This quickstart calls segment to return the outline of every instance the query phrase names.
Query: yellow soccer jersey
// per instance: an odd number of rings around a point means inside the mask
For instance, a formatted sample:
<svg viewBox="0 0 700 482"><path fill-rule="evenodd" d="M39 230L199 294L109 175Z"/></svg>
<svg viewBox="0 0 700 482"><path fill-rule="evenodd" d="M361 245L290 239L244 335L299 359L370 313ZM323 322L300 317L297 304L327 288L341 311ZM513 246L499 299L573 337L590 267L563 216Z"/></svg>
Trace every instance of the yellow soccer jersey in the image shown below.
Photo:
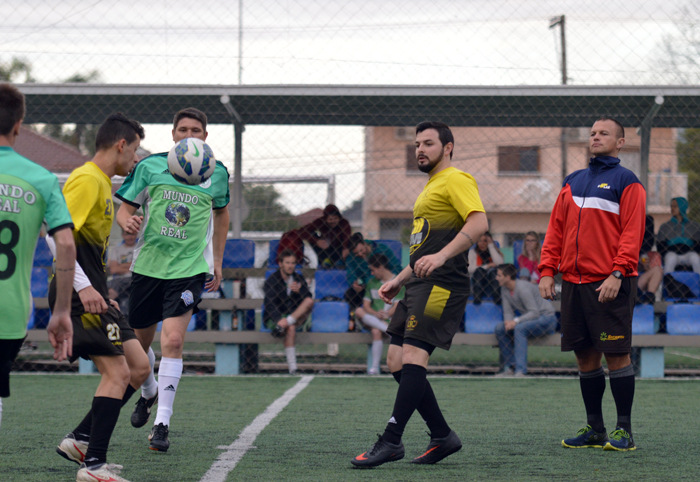
<svg viewBox="0 0 700 482"><path fill-rule="evenodd" d="M413 211L414 221L410 242L410 264L412 268L417 260L423 256L436 253L452 241L461 229L470 213L475 212L485 212L479 195L477 183L471 175L451 166L432 177L416 200ZM428 279L436 284L449 286L451 290L456 290L468 280L468 260L467 251L448 260L445 265L434 271Z"/></svg>
<svg viewBox="0 0 700 482"><path fill-rule="evenodd" d="M88 162L73 171L64 185L63 193L74 224L74 236L77 252L76 259L86 274L94 288L107 299L108 291L105 268L107 259L107 252L114 213L112 198L112 186L111 179L96 165L92 162ZM83 307L75 290L73 294L72 314L84 313Z"/></svg>

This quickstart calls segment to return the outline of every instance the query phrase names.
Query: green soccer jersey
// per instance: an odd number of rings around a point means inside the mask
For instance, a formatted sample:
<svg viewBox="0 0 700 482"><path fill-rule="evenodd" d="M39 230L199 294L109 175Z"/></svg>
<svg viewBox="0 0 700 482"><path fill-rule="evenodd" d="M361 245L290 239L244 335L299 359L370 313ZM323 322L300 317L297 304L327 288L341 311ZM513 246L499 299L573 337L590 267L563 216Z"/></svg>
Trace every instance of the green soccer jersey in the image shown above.
<svg viewBox="0 0 700 482"><path fill-rule="evenodd" d="M117 192L116 197L135 207L143 206L144 216L138 243L134 251L133 272L139 274L160 279L173 279L189 277L203 273L213 273L213 209L225 209L229 201L228 172L225 166L217 161L215 171L211 178L199 185L187 185L179 182L168 172L167 153L160 153L148 157L140 161Z"/></svg>
<svg viewBox="0 0 700 482"><path fill-rule="evenodd" d="M42 222L46 219L49 235L60 229L73 226L57 177L42 167L16 153L12 148L0 146L0 294L0 339L22 339L25 335L31 304L30 284L34 252Z"/></svg>
<svg viewBox="0 0 700 482"><path fill-rule="evenodd" d="M387 304L379 297L378 290L385 283L374 277L372 277L367 283L365 291L364 299L371 302L371 307L374 311L389 310L393 304L404 298L405 291L405 287L402 287L398 294L394 298L392 304Z"/></svg>

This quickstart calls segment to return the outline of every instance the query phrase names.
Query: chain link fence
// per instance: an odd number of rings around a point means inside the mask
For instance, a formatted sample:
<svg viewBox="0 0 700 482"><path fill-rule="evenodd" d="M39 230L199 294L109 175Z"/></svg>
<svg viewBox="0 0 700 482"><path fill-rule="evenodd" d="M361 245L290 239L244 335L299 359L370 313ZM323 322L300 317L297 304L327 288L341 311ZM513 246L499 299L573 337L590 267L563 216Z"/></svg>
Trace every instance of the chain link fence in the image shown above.
<svg viewBox="0 0 700 482"><path fill-rule="evenodd" d="M240 203L231 206L241 223L232 232L255 245L251 266L237 266L218 297L232 300L245 299L250 307L237 310L206 310L192 321L193 331L261 330L263 285L267 272L275 268L275 245L285 233L319 218L326 204L336 204L353 231L393 246L402 265L406 266L413 204L428 178L416 168L413 126L423 119L443 120L452 126L455 138L454 166L475 176L503 262L517 264L527 232L542 239L564 175L587 166L589 125L601 114L620 118L628 131L621 161L645 183L654 233L671 218L670 202L679 196L688 200L690 221L700 221L698 177L700 170L700 90L700 6L686 1L600 2L593 8L566 2L538 6L509 1L487 2L437 1L429 7L420 2L240 1L229 4L172 2L163 3L26 2L11 6L0 44L0 79L19 83L27 95L28 119L17 150L63 176L90 158L96 125L115 109L145 123L144 154L167 151L172 143L169 120L178 109L192 105L210 116L208 143L233 176L238 161L242 182L231 187L240 193ZM648 324L645 334L669 334L668 307L700 299L700 283L690 270L651 286L638 315ZM299 370L362 373L368 370L368 344L297 344ZM453 373L495 373L503 363L493 341L475 343L467 337L448 352L437 351L430 360L436 371ZM288 367L281 340L270 343L247 343L241 350L243 372L286 372ZM575 358L553 346L535 344L529 348L529 373L575 373ZM36 305L29 327L42 330L48 320L45 300L51 262L37 255L32 287ZM700 347L692 346L665 347L666 373L698 373ZM15 367L22 370L70 369L50 362L47 342L33 341L25 344ZM191 372L214 373L216 348L213 343L188 343L184 361ZM316 276L323 262L308 245L305 277L314 296L318 288ZM476 335L492 334L500 315L497 300L483 300L495 310L485 315L485 325ZM348 307L344 331L362 329ZM121 231L115 225L111 246L122 243ZM681 322L683 333L695 333L694 323ZM240 129L241 155L236 159L236 129ZM229 95L232 115L219 97ZM682 313L696 323L697 314Z"/></svg>

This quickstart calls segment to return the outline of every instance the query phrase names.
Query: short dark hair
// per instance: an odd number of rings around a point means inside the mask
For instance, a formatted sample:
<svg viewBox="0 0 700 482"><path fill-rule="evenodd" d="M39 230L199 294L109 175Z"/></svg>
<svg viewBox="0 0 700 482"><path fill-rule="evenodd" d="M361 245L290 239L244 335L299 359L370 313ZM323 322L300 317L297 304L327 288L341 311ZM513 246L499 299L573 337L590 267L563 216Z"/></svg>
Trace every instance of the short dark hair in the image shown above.
<svg viewBox="0 0 700 482"><path fill-rule="evenodd" d="M335 216L342 217L342 216L339 209L336 205L332 204L328 204L324 209L323 211L324 217L325 218L329 216Z"/></svg>
<svg viewBox="0 0 700 482"><path fill-rule="evenodd" d="M374 253L369 256L368 265L374 267L380 267L389 268L389 261L386 255L379 253Z"/></svg>
<svg viewBox="0 0 700 482"><path fill-rule="evenodd" d="M601 121L611 121L616 124L616 125L618 129L618 139L621 138L625 138L625 133L623 125L616 119L612 117L608 116L600 116L594 123Z"/></svg>
<svg viewBox="0 0 700 482"><path fill-rule="evenodd" d="M205 113L198 109L192 107L188 107L177 112L174 117L173 124L173 129L176 129L178 124L181 119L186 118L190 118L199 121L202 125L203 130L206 131L207 125L207 117Z"/></svg>
<svg viewBox="0 0 700 482"><path fill-rule="evenodd" d="M289 249L285 249L278 255L277 260L278 258L278 263L280 262L285 258L290 257L294 257L297 262L298 260L296 253L293 250Z"/></svg>
<svg viewBox="0 0 700 482"><path fill-rule="evenodd" d="M441 143L443 147L448 143L453 143L453 148L450 154L450 160L454 151L454 137L449 127L445 124L441 122L435 121L425 121L420 123L416 127L416 134L424 131L430 129L434 129L438 132L438 136Z"/></svg>
<svg viewBox="0 0 700 482"><path fill-rule="evenodd" d="M129 144L133 143L137 137L141 139L145 139L145 132L140 123L129 118L120 111L107 117L98 130L95 140L96 151L109 149L116 143L123 139Z"/></svg>
<svg viewBox="0 0 700 482"><path fill-rule="evenodd" d="M24 118L25 114L25 100L24 96L14 85L7 83L0 83L0 135L5 136L11 133L12 129L16 123Z"/></svg>
<svg viewBox="0 0 700 482"><path fill-rule="evenodd" d="M497 266L497 270L500 270L503 274L503 275L515 280L517 272L515 266L512 264L502 264Z"/></svg>
<svg viewBox="0 0 700 482"><path fill-rule="evenodd" d="M366 243L361 232L356 232L351 235L348 242L348 248L351 252L355 249L357 245L362 243L362 244Z"/></svg>

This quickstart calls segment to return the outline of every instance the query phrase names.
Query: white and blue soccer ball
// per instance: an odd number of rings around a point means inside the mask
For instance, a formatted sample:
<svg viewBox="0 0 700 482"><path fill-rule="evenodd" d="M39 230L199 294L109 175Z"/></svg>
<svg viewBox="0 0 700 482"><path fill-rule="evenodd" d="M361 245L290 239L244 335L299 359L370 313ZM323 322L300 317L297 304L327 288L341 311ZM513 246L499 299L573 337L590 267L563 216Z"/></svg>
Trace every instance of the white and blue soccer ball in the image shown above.
<svg viewBox="0 0 700 482"><path fill-rule="evenodd" d="M198 185L204 182L211 177L215 170L216 161L212 149L203 141L197 138L186 138L176 143L171 149L168 154L168 169L172 176L180 182L190 185Z"/></svg>

